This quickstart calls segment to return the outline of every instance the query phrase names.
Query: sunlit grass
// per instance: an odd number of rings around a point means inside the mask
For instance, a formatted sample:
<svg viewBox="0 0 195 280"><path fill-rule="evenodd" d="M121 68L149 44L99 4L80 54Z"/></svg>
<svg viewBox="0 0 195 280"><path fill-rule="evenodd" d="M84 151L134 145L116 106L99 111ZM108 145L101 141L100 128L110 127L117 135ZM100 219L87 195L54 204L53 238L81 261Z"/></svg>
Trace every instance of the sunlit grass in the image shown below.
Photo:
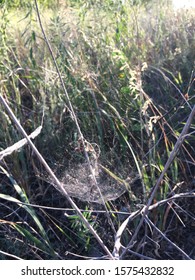
<svg viewBox="0 0 195 280"><path fill-rule="evenodd" d="M189 114L194 101L194 12L176 13L169 7L155 5L148 8L117 5L112 7L104 5L94 6L78 5L74 8L66 7L54 10L41 10L41 18L79 123L86 141L98 149L98 160L106 176L114 180L116 185L123 184L128 192L116 200L107 203L109 211L134 211L147 202L151 192L166 163ZM83 163L82 151L78 152L79 135L58 77L38 24L35 11L13 10L2 13L0 22L1 90L26 131L30 133L42 124L43 128L40 136L33 141L63 183L66 171L72 168L76 178L78 164ZM1 228L2 232L6 225L9 238L17 241L19 237L27 246L29 255L34 258L66 258L65 253L67 245L69 251L85 254L94 246L94 239L75 213L64 215L63 212L37 209L19 203L31 203L54 207L67 207L65 198L46 182L53 183L28 147L7 157L1 170L2 179L0 197L6 201L0 204L3 210ZM153 202L159 201L181 191L180 185L188 189L193 180L194 172L190 163L194 164L194 141L193 136L185 143L170 167ZM96 214L96 205L78 200L79 207L85 210L84 214L112 250L114 240L114 231L106 216L100 217ZM7 113L1 110L0 136L1 150L18 141L21 137L9 119ZM171 222L177 219L167 206L157 209L151 214L151 218L162 231L175 226ZM117 230L123 220L116 214L110 214L112 222ZM131 236L127 229L123 242L127 245ZM18 216L17 211L11 214L14 207L19 207L24 211ZM26 258L18 246L15 256ZM133 178L138 178L135 183L131 183ZM133 232L136 228L137 220L135 220ZM12 180L6 181L5 176Z"/></svg>

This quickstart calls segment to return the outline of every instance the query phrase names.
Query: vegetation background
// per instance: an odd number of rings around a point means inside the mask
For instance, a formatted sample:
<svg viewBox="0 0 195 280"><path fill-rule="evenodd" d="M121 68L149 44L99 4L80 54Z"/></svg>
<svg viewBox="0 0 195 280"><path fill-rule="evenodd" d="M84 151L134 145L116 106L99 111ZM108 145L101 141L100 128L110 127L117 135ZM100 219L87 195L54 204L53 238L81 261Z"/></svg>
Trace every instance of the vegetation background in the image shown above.
<svg viewBox="0 0 195 280"><path fill-rule="evenodd" d="M66 184L67 177L74 178L74 184L70 184L69 192L84 216L110 251L115 252L119 229L123 227L119 256L124 259L195 259L195 207L194 201L195 165L195 125L193 120L190 129L152 200L153 207L145 218L139 211L151 197L151 193L192 110L194 102L195 9L174 10L171 1L163 0L148 0L116 1L112 0L38 1L41 20L79 125L84 137L90 160L98 163L104 181L103 186L111 184L109 198L102 204L81 196L82 188L76 188L80 181L89 177L83 167L86 162L80 142L80 136L74 118L38 21L34 1L15 0L11 1L0 1L0 93L7 102L25 130L29 135L42 124L42 131L33 141L40 152L62 183ZM93 235L55 185L53 181L28 145L0 160L0 259L71 259L104 258L105 254ZM13 123L4 107L0 104L0 153L23 138ZM133 218L124 226L124 221L131 214ZM133 244L129 246L132 236L135 236ZM143 218L140 228L136 231L141 218Z"/></svg>

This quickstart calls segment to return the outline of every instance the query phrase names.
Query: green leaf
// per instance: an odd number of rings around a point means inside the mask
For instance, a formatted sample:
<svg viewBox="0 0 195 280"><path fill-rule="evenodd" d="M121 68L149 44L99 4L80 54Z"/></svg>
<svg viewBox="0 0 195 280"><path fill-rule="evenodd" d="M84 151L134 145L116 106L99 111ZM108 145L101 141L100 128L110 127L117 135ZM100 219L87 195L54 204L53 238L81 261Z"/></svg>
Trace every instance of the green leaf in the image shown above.
<svg viewBox="0 0 195 280"><path fill-rule="evenodd" d="M29 201L25 192L17 183L13 177L1 166L0 167L0 168L6 176L7 176L14 187L16 191L19 195L21 197L21 201L15 198L8 195L2 194L0 194L0 197L7 200L17 203L18 205L26 210L32 218L36 224L39 229L41 235L44 239L48 246L50 247L50 243L46 233L40 221L37 216L35 211L31 206L23 204L21 203L23 202L27 204L29 204Z"/></svg>
<svg viewBox="0 0 195 280"><path fill-rule="evenodd" d="M29 231L21 226L17 224L14 224L13 227L22 235L34 244L37 246L35 247L37 247L45 252L46 252L53 255L53 249L51 252L51 249L47 246L45 246L44 242L42 242Z"/></svg>

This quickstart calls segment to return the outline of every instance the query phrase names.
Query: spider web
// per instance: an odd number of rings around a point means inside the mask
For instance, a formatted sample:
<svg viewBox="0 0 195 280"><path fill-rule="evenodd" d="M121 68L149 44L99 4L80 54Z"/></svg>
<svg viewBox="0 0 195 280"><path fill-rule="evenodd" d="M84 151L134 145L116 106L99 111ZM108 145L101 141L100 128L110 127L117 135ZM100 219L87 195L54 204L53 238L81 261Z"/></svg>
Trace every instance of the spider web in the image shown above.
<svg viewBox="0 0 195 280"><path fill-rule="evenodd" d="M77 198L83 201L100 203L101 204L111 200L115 200L121 196L127 191L132 194L130 185L139 178L132 170L134 169L129 166L131 172L129 175L129 170L114 163L112 154L108 154L101 159L99 146L93 142L93 144L86 142L86 144L92 149L87 151L90 160L91 170L90 171L89 164L85 158L80 146L78 150L78 140L75 145L71 143L70 147L60 148L59 151L54 151L54 153L49 155L52 163L54 172L61 183L61 186L65 189L69 196ZM41 176L45 181L52 185L63 195L64 195L63 191L58 186L52 178L47 176ZM65 154L62 154L61 150L65 150ZM125 180L120 177L129 177ZM90 173L92 169L93 174ZM94 176L96 180L94 183Z"/></svg>
<svg viewBox="0 0 195 280"><path fill-rule="evenodd" d="M97 186L93 181L93 179L89 169L88 163L84 162L85 163L79 163L72 165L63 172L63 176L58 176L59 179L67 193L72 197L75 197L83 201L94 202L99 203L103 203L102 198L103 196L104 202L117 199L127 191L127 185L120 182L113 178L104 171L100 164L96 162L94 167L94 162L92 162L92 166L97 183ZM63 194L63 193L53 181L50 181L55 188ZM130 181L134 181L133 177Z"/></svg>
<svg viewBox="0 0 195 280"><path fill-rule="evenodd" d="M101 203L102 201L101 195L104 199L104 201L112 200L116 199L122 195L126 190L126 186L118 184L113 180L107 176L103 171L99 169L95 176L96 177L97 185L95 185L91 176L89 169L88 164L84 164L79 164L75 169L69 170L66 172L65 176L62 181L64 187L70 196L76 197L84 201L97 202Z"/></svg>

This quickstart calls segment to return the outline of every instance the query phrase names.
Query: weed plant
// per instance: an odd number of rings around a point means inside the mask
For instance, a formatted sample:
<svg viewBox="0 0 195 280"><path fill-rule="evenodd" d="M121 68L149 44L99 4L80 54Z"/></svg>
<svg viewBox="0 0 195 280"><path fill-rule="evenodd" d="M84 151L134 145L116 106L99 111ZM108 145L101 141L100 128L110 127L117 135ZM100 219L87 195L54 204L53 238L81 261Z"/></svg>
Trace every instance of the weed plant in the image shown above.
<svg viewBox="0 0 195 280"><path fill-rule="evenodd" d="M42 1L41 15L45 29L83 135L88 144L98 149L98 162L102 166L104 175L115 181L115 185L123 185L125 189L117 199L106 201L106 206L110 219L105 215L105 208L102 204L78 199L79 195L74 195L74 199L88 221L95 229L109 249L113 250L116 233L129 214L140 209L146 204L157 181L192 110L194 102L195 10L174 11L169 1L116 1L90 1L56 1L51 11L51 1ZM78 166L84 164L83 152L78 148L79 134L51 57L37 22L33 0L26 9L22 9L23 1L2 1L1 6L0 31L0 89L1 93L28 134L29 134L42 124L42 132L33 142L51 167L62 181L66 171L72 168L74 174L78 173ZM78 259L103 257L103 253L90 233L62 195L52 185L53 183L29 147L25 146L18 151L0 160L0 259ZM145 220L137 235L136 241L131 250L126 250L123 257L127 259L170 259L195 258L195 252L191 245L194 234L194 199L185 196L158 206L149 212L148 217L154 227ZM166 173L153 200L154 204L178 194L193 192L195 171L194 130L193 122L189 134ZM2 105L0 115L0 149L3 150L22 139ZM121 240L124 247L128 246L131 236L135 233L140 217L136 216L125 228ZM178 250L162 236L165 235L182 250Z"/></svg>

